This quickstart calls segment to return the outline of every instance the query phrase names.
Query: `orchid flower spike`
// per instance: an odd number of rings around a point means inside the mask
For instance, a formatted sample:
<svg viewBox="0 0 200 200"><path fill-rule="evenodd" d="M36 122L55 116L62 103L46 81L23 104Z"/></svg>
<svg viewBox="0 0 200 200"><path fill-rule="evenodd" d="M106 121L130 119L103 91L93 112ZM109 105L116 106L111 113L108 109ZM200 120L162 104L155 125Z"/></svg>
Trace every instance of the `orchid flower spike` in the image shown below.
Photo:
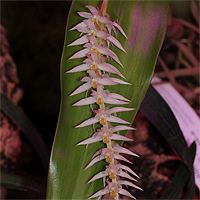
<svg viewBox="0 0 200 200"><path fill-rule="evenodd" d="M90 96L86 95L86 98L80 100L73 105L74 106L97 104L98 109L94 111L95 115L91 118L86 120L75 127L76 128L93 125L99 123L101 127L100 129L94 130L94 134L90 137L78 143L77 146L82 145L88 145L92 143L101 142L105 145L105 147L97 151L93 156L90 162L85 169L97 164L104 159L107 163L105 170L94 175L92 179L87 182L89 183L101 178L107 180L107 184L104 188L87 198L89 199L101 196L108 193L114 200L119 200L121 194L134 199L136 198L122 187L129 186L141 190L141 188L129 181L137 181L138 175L127 166L120 164L119 160L132 163L121 154L127 154L133 156L139 156L129 150L118 145L114 140L123 141L127 141L131 142L133 140L119 134L119 131L126 130L133 130L135 129L126 125L131 123L116 116L116 113L135 110L133 108L121 107L122 106L113 107L113 105L120 105L129 104L130 100L127 99L120 94L112 93L107 89L111 84L117 87L118 84L130 85L129 83L117 78L113 78L112 73L124 79L125 78L116 67L106 62L110 59L113 59L117 63L123 67L117 55L109 49L109 45L112 44L124 52L127 53L120 43L112 34L112 32L116 33L116 28L126 39L127 37L121 26L115 22L112 22L108 13L106 13L107 5L107 0L104 0L100 9L89 5L85 7L90 11L88 12L78 12L78 16L85 18L82 22L70 29L71 31L75 30L81 33L80 37L67 46L70 47L76 45L83 45L83 49L77 52L68 59L72 59L86 57L83 61L83 63L66 72L67 73L86 71L86 76L80 80L84 83L79 87L74 90L70 96L76 95L86 91ZM127 124L114 126L112 123ZM128 179L130 180L124 180L124 178Z"/></svg>

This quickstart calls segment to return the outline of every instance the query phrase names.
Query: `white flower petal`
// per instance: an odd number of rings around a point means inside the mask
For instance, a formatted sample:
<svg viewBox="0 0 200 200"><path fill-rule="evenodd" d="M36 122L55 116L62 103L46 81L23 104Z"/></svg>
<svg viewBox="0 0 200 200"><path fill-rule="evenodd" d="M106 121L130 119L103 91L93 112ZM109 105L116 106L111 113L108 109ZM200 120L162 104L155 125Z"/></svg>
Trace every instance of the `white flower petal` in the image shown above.
<svg viewBox="0 0 200 200"><path fill-rule="evenodd" d="M140 177L131 169L127 166L119 164L116 166L121 169L125 169L123 170L127 171L138 178Z"/></svg>
<svg viewBox="0 0 200 200"><path fill-rule="evenodd" d="M83 63L91 64L92 62L92 60L88 58L87 57L84 61L83 59Z"/></svg>
<svg viewBox="0 0 200 200"><path fill-rule="evenodd" d="M96 14L98 14L98 10L93 6L89 5L84 6L87 8L88 8L93 15Z"/></svg>
<svg viewBox="0 0 200 200"><path fill-rule="evenodd" d="M133 140L121 135L117 134L112 134L112 136L108 138L110 138L112 140L116 140L129 141L133 141Z"/></svg>
<svg viewBox="0 0 200 200"><path fill-rule="evenodd" d="M116 147L114 147L115 152L120 153L126 154L138 157L138 155L134 153L127 149L120 146Z"/></svg>
<svg viewBox="0 0 200 200"><path fill-rule="evenodd" d="M135 110L133 108L119 107L115 107L113 108L112 108L108 110L107 111L108 114L116 113L117 112L130 111Z"/></svg>
<svg viewBox="0 0 200 200"><path fill-rule="evenodd" d="M89 19L93 18L93 15L91 13L83 12L77 12L80 16L86 18L91 18Z"/></svg>
<svg viewBox="0 0 200 200"><path fill-rule="evenodd" d="M85 169L89 168L91 166L97 162L104 159L104 156L100 156L102 155L95 157L87 166Z"/></svg>
<svg viewBox="0 0 200 200"><path fill-rule="evenodd" d="M92 30L95 29L95 26L93 22L91 21L93 20L87 19L85 20L83 20L83 21L91 31L92 28Z"/></svg>
<svg viewBox="0 0 200 200"><path fill-rule="evenodd" d="M84 48L88 48L91 49L92 47L93 46L89 43L85 43L87 44L83 45ZM89 39L89 36L88 37Z"/></svg>
<svg viewBox="0 0 200 200"><path fill-rule="evenodd" d="M126 53L126 51L125 50L117 39L110 35L107 37L107 41L108 40L112 43L117 47Z"/></svg>
<svg viewBox="0 0 200 200"><path fill-rule="evenodd" d="M137 180L130 176L130 175L123 171L120 171L120 172L119 176L130 179L130 180L137 181Z"/></svg>
<svg viewBox="0 0 200 200"><path fill-rule="evenodd" d="M109 97L121 100L126 101L131 101L125 98L121 95L115 93L111 93L110 92Z"/></svg>
<svg viewBox="0 0 200 200"><path fill-rule="evenodd" d="M101 150L102 149L99 150L93 155L91 159L95 158L96 156L102 153Z"/></svg>
<svg viewBox="0 0 200 200"><path fill-rule="evenodd" d="M120 84L123 84L132 85L129 83L116 78L109 78L112 80Z"/></svg>
<svg viewBox="0 0 200 200"><path fill-rule="evenodd" d="M82 22L78 24L77 25L70 29L70 31L72 30L76 30L85 29L83 30L87 29L88 31L87 25L83 22Z"/></svg>
<svg viewBox="0 0 200 200"><path fill-rule="evenodd" d="M84 77L80 80L83 82L92 82L92 79L89 77Z"/></svg>
<svg viewBox="0 0 200 200"><path fill-rule="evenodd" d="M111 130L109 131L114 132L124 130L134 130L136 129L128 126L116 126L109 129Z"/></svg>
<svg viewBox="0 0 200 200"><path fill-rule="evenodd" d="M67 47L75 45L79 45L87 43L89 40L88 39L88 35L86 35L82 36L81 38L79 38L67 46Z"/></svg>
<svg viewBox="0 0 200 200"><path fill-rule="evenodd" d="M99 22L106 24L112 24L112 22L106 17L99 17Z"/></svg>
<svg viewBox="0 0 200 200"><path fill-rule="evenodd" d="M124 37L128 38L127 37L125 33L119 24L118 24L114 22L113 25L114 26L124 35Z"/></svg>
<svg viewBox="0 0 200 200"><path fill-rule="evenodd" d="M80 145L82 145L94 143L102 140L102 136L93 136L77 144L77 146Z"/></svg>
<svg viewBox="0 0 200 200"><path fill-rule="evenodd" d="M107 187L105 188L101 190L100 190L93 195L88 198L89 199L93 198L104 195L109 193L109 188Z"/></svg>
<svg viewBox="0 0 200 200"><path fill-rule="evenodd" d="M102 171L104 172L100 172L97 174L90 180L87 182L89 183L93 181L103 177L108 176L108 171Z"/></svg>
<svg viewBox="0 0 200 200"><path fill-rule="evenodd" d="M98 65L97 63L97 68L98 68L103 71L110 72L108 73L113 73L118 75L125 79L125 77L118 71L120 70L118 70L113 66L107 63L99 63Z"/></svg>
<svg viewBox="0 0 200 200"><path fill-rule="evenodd" d="M114 81L110 78L100 78L100 80L99 78L97 82L102 85L117 85L118 83Z"/></svg>
<svg viewBox="0 0 200 200"><path fill-rule="evenodd" d="M82 127L94 124L98 122L99 120L95 117L93 118L91 118L85 121L79 125L74 128L77 128Z"/></svg>
<svg viewBox="0 0 200 200"><path fill-rule="evenodd" d="M143 191L143 189L132 183L128 181L125 181L121 180L117 182L121 185L125 185L130 186L132 187Z"/></svg>
<svg viewBox="0 0 200 200"><path fill-rule="evenodd" d="M132 162L120 155L116 154L114 154L114 158L116 159L125 161L129 163L134 164Z"/></svg>
<svg viewBox="0 0 200 200"><path fill-rule="evenodd" d="M112 65L108 63L106 63L106 65L115 70L116 70L116 72L120 73L119 70ZM127 79L123 76L122 74L122 78ZM120 76L121 76L121 75L120 74Z"/></svg>
<svg viewBox="0 0 200 200"><path fill-rule="evenodd" d="M114 59L117 63L123 67L122 63L120 62L117 56L114 52L109 49L107 49L107 52L111 52L104 55L110 54L107 56L109 56ZM101 53L100 50L99 52Z"/></svg>
<svg viewBox="0 0 200 200"><path fill-rule="evenodd" d="M100 38L105 39L110 36L109 34L104 31L96 31L95 35Z"/></svg>
<svg viewBox="0 0 200 200"><path fill-rule="evenodd" d="M77 88L70 96L72 96L80 93L90 89L92 87L91 83L88 82L84 84Z"/></svg>
<svg viewBox="0 0 200 200"><path fill-rule="evenodd" d="M97 38L92 36L90 36L88 37L91 44L94 45L99 46L97 40Z"/></svg>
<svg viewBox="0 0 200 200"><path fill-rule="evenodd" d="M83 65L79 65L68 71L65 73L71 73L76 72L85 71L90 69L90 65L88 64L81 64Z"/></svg>
<svg viewBox="0 0 200 200"><path fill-rule="evenodd" d="M109 49L106 47L101 47L99 46L97 50L98 52L104 55L106 55L112 57L112 58L116 56L117 55L113 53L115 52L113 52Z"/></svg>
<svg viewBox="0 0 200 200"><path fill-rule="evenodd" d="M112 104L117 104L119 105L122 104L120 105L125 104L130 104L128 102L124 102L116 99L114 98L108 97L104 97L103 99L105 103Z"/></svg>
<svg viewBox="0 0 200 200"><path fill-rule="evenodd" d="M91 56L93 61L98 61L97 54L93 52L92 51Z"/></svg>
<svg viewBox="0 0 200 200"><path fill-rule="evenodd" d="M124 189L120 188L119 190L119 194L121 194L127 196L136 200L136 198L127 191Z"/></svg>
<svg viewBox="0 0 200 200"><path fill-rule="evenodd" d="M130 124L130 123L126 121L121 119L121 118L113 116L108 116L110 117L106 117L106 120L110 122L122 123L126 124Z"/></svg>
<svg viewBox="0 0 200 200"><path fill-rule="evenodd" d="M94 97L87 97L89 98L85 98L78 101L77 103L73 104L73 106L77 106L86 105L92 104L96 102L96 98Z"/></svg>
<svg viewBox="0 0 200 200"><path fill-rule="evenodd" d="M86 54L87 54L91 51L90 48L86 48L84 49L83 49L79 51L69 58L69 60L72 59L76 58L80 58L86 56Z"/></svg>

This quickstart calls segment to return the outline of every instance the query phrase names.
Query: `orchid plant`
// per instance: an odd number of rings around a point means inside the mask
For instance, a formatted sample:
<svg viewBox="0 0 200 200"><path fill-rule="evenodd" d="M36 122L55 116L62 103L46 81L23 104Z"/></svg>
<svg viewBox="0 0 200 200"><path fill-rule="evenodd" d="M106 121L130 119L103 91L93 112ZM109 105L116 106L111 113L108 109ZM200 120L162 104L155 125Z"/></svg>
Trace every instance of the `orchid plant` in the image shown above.
<svg viewBox="0 0 200 200"><path fill-rule="evenodd" d="M130 181L136 181L139 176L130 168L118 161L132 163L121 154L127 154L133 156L139 156L129 150L120 146L123 141L132 141L132 139L125 137L127 131L135 129L127 125L132 123L132 121L149 85L158 52L161 46L164 36L166 26L168 5L167 3L161 3L125 1L110 1L104 0L98 8L98 1L74 1L71 10L68 20L66 39L62 59L61 78L62 100L59 120L50 163L47 197L49 199L83 199L100 198L105 194L110 194L110 197L117 200L123 195L134 199L136 198L123 187L128 186L141 190L141 188ZM62 143L65 137L66 144ZM85 7L87 12L82 11ZM149 31L154 31L149 35ZM111 9L115 6L115 10Z"/></svg>
<svg viewBox="0 0 200 200"><path fill-rule="evenodd" d="M188 147L181 130L175 117L166 103L151 85L148 89L151 79L156 59L164 38L169 7L167 2L149 1L128 1L120 0L86 1L74 0L72 4L68 19L65 42L61 62L61 93L62 97L58 124L50 161L47 192L47 199L104 199L111 198L116 200L120 198L135 199L134 195L140 199L139 192L144 197L149 197L149 183L145 189L145 181L139 181L136 186L133 182L139 177L132 169L133 163L139 156L120 145L125 141L132 143L134 139L125 137L128 131L136 130L130 126L140 105L140 110L155 127L171 146L179 158L181 163L171 182L159 199L176 199L182 196L185 199L193 199L195 191L195 181L193 164L196 148L195 141ZM2 105L1 109L8 119L20 128L37 152L46 169L48 165L48 149L40 134L25 114L11 101L5 95L1 94ZM21 176L1 172L1 187L26 191L32 191L44 197L46 189L44 185ZM143 170L139 170L140 180L145 180ZM193 12L198 13L193 0L192 3ZM179 19L182 23L187 26L189 24ZM158 192L152 196L157 199ZM146 190L144 194L141 188ZM122 155L127 154L128 158Z"/></svg>
<svg viewBox="0 0 200 200"><path fill-rule="evenodd" d="M92 109L95 114L95 116L83 122L75 128L87 126L92 124L99 123L102 127L96 130L94 125L94 132L93 136L77 145L86 145L100 141L106 144L106 148L102 148L95 153L92 160L86 168L90 167L99 161L104 159L107 163L105 171L100 172L93 177L88 183L89 183L103 177L108 177L106 187L93 195L88 199L110 193L110 196L117 200L119 199L119 193L133 198L135 197L121 187L123 185L131 186L135 188L142 189L129 181L121 180L120 176L134 181L136 180L127 173L128 172L139 178L139 176L128 167L119 163L118 160L122 160L131 163L130 161L123 157L120 153L138 156L129 150L119 146L114 140L133 141L119 134L119 131L124 130L131 130L134 128L127 126L112 126L112 122L127 124L131 124L130 123L116 116L116 112L129 111L133 110L132 108L120 107L116 107L110 108L105 105L110 104L127 104L129 100L118 94L112 93L104 87L111 85L124 84L130 84L119 79L110 77L110 73L116 74L124 78L117 68L106 62L109 58L114 59L119 65L123 66L114 52L109 49L109 45L113 44L124 52L126 52L118 40L111 35L111 31L116 32L115 27L127 38L127 37L122 28L117 23L110 21L109 16L106 12L107 6L107 1L104 1L100 9L88 5L86 6L90 11L92 13L84 12L78 12L79 16L86 18L85 20L74 27L70 30L77 30L84 35L67 46L80 45L84 44L84 49L79 51L68 59L79 58L84 56L88 56L82 63L66 73L83 71L87 71L89 77L84 77L81 81L86 83L77 88L70 96L78 94L85 91L88 93L89 89L93 87L91 97L87 97L74 104L74 106L91 105ZM93 110L92 104L98 104L99 110Z"/></svg>

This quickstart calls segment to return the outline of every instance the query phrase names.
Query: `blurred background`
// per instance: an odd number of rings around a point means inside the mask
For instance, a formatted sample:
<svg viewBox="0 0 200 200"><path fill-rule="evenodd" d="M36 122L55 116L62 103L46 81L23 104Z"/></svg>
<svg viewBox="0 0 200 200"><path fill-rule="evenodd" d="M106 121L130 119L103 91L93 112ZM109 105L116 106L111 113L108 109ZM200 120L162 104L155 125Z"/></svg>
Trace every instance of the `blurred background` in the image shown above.
<svg viewBox="0 0 200 200"><path fill-rule="evenodd" d="M17 103L26 114L40 132L49 149L52 147L59 112L60 96L60 62L64 41L66 23L71 1L1 1L1 24L9 43L9 52L16 66L16 75L18 79L15 84L16 88L20 88L23 93L20 97L20 101ZM180 51L180 46L172 45L173 41L183 41L187 46L197 60L199 59L199 35L197 30L184 25L184 21L188 22L198 28L199 10L195 11L196 7L191 5L191 1L172 1L173 12L170 16L169 21L170 24L163 47L160 54L167 65L167 74L161 63L157 63L156 68L156 75L165 81L169 81L183 96L193 108L199 116L199 69L194 72L190 69L186 75L179 71L175 77L171 71L179 69L199 67L200 66L192 66L190 59L186 58ZM21 143L21 150L17 160L12 162L12 173L26 177L39 182L45 185L47 175L37 154L31 144L22 133L20 133ZM156 154L165 153L169 155L167 176L173 177L179 165L177 159L173 157L171 164L169 163L170 157L173 152L167 144L164 144L163 138L159 138L154 127L153 128L140 112L136 119L135 126L140 125L142 131L149 131L150 137L146 135L141 141L149 139L145 144L145 148L152 149ZM24 191L7 190L7 199L34 199L43 198L32 192L25 193ZM156 184L160 185L163 180L159 180ZM182 22L175 19L177 19L185 20ZM139 166L145 163L138 163ZM162 146L159 145L162 140ZM8 163L12 161L7 159Z"/></svg>
<svg viewBox="0 0 200 200"><path fill-rule="evenodd" d="M60 69L60 62L65 35L65 30L68 13L70 7L71 1L1 1L1 24L5 28L7 35L7 39L9 43L9 52L17 67L18 82L15 88L21 88L23 92L19 105L39 131L46 143L49 149L51 149L55 132L59 112L60 96L60 81L59 77ZM47 175L37 154L32 146L25 136L21 132L21 152L19 158L12 169L12 173L26 177L44 184L46 184L46 177ZM27 196L27 193L13 190L9 190L7 193L7 199L12 199L39 198L34 192Z"/></svg>

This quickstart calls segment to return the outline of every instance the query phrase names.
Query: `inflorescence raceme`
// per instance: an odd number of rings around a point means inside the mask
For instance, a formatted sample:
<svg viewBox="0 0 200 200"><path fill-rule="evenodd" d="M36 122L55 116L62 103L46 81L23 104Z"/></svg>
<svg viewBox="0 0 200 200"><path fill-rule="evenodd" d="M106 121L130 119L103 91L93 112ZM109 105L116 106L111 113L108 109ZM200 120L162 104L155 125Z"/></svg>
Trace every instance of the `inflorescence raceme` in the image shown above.
<svg viewBox="0 0 200 200"><path fill-rule="evenodd" d="M106 89L105 86L121 84L130 84L119 79L110 77L110 73L116 74L125 79L125 77L121 74L117 68L107 62L110 58L114 60L123 67L117 56L113 51L109 49L109 43L113 44L124 52L126 52L118 40L111 35L112 30L116 35L116 27L126 39L127 37L122 28L117 23L110 20L110 16L106 12L107 5L105 0L100 9L88 5L86 8L89 9L90 13L86 12L78 12L79 16L86 18L84 21L78 24L70 30L78 30L82 36L67 46L78 45L83 45L84 49L80 50L68 59L87 57L82 64L66 72L67 73L86 71L88 75L80 80L85 83L77 88L70 96L75 95L88 90L92 88L91 96L80 100L72 106L90 105L95 103L99 106L99 110L95 110L95 116L85 121L75 128L91 125L97 123L101 124L101 129L97 129L93 136L76 145L86 145L100 141L106 144L106 147L97 151L94 155L91 161L86 168L90 167L97 162L104 159L108 164L105 171L100 172L93 177L88 183L100 178L107 180L107 186L88 198L100 197L105 194L109 193L111 197L117 200L119 199L119 193L135 199L135 197L126 190L122 188L122 185L129 186L142 190L142 189L131 182L126 180L121 180L120 177L136 181L132 176L139 178L137 174L128 167L119 163L117 160L119 160L131 163L130 161L123 157L120 153L136 156L138 156L127 149L126 149L118 145L114 140L129 141L133 140L118 134L119 131L124 130L133 130L134 128L124 125L112 126L112 122L123 124L130 124L130 123L116 116L116 112L128 111L135 110L131 108L119 107L108 108L105 104L115 104L119 105L128 104L130 101L119 94L113 93Z"/></svg>

